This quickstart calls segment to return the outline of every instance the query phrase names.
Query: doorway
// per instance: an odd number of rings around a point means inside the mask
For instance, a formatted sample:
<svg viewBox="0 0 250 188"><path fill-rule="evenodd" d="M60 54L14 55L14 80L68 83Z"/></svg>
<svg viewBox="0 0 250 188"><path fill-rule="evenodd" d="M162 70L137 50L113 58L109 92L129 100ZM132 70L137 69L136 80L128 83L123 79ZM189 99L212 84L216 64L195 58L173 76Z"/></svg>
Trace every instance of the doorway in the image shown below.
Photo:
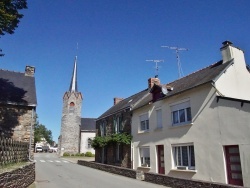
<svg viewBox="0 0 250 188"><path fill-rule="evenodd" d="M164 147L163 145L159 145L157 146L158 156L158 173L161 174L165 174L165 170L164 155Z"/></svg>
<svg viewBox="0 0 250 188"><path fill-rule="evenodd" d="M234 185L238 185L243 186L242 172L241 165L239 149L238 145L232 145L230 146L225 146L225 152L227 172L228 179L228 183Z"/></svg>

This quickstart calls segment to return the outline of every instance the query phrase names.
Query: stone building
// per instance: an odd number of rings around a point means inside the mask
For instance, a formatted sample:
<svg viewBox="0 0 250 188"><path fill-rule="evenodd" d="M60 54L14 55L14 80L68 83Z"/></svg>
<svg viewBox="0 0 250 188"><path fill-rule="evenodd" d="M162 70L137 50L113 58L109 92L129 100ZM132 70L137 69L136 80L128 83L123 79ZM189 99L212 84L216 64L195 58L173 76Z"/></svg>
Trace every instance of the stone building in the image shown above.
<svg viewBox="0 0 250 188"><path fill-rule="evenodd" d="M63 107L61 125L61 131L58 144L59 144L59 153L61 156L66 152L72 154L79 153L80 151L80 137L81 115L81 110L82 102L83 98L81 92L78 92L77 85L77 56L75 59L72 77L71 82L69 89L69 91L66 91L63 97Z"/></svg>
<svg viewBox="0 0 250 188"><path fill-rule="evenodd" d="M26 66L24 73L5 70L0 70L0 135L19 141L30 142L32 148L34 137L34 132L32 129L31 125L33 125L35 121L35 114L37 103L35 82L34 71L35 73L35 68L31 66Z"/></svg>

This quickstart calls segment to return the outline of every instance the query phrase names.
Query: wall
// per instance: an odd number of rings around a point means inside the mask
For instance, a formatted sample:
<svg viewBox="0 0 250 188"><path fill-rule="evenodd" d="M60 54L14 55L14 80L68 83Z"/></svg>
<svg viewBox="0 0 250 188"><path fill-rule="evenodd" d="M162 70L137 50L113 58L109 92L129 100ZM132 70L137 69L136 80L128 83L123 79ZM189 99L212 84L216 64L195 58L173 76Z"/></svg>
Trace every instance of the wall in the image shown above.
<svg viewBox="0 0 250 188"><path fill-rule="evenodd" d="M26 188L30 185L35 181L35 163L31 163L12 171L0 174L0 187L9 188L15 187L22 188Z"/></svg>
<svg viewBox="0 0 250 188"><path fill-rule="evenodd" d="M144 173L145 181L161 185L168 186L174 188L184 188L182 187L189 188L212 188L210 187L217 188L234 188L238 186L233 186L222 184L209 182L194 180L190 180L178 178L170 177L171 176L162 175L151 173ZM135 179L137 174L137 171L135 170L109 165L99 163L91 162L80 160L78 160L78 164L107 172L124 176Z"/></svg>
<svg viewBox="0 0 250 188"><path fill-rule="evenodd" d="M92 152L90 153L95 154L95 150L92 148L88 148L88 139L91 138L91 139L95 137L96 133L94 132L81 132L81 142L80 147L81 145L80 152L81 153Z"/></svg>

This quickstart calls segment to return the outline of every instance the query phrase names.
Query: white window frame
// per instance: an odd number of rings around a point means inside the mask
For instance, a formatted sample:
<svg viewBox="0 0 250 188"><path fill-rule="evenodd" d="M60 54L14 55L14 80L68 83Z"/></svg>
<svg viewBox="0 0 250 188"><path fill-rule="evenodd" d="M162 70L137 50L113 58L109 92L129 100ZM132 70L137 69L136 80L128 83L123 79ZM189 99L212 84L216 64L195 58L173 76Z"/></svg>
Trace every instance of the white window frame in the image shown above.
<svg viewBox="0 0 250 188"><path fill-rule="evenodd" d="M139 156L140 166L143 167L150 167L150 147L148 146L144 146L146 147L140 147L139 150L139 155L140 157Z"/></svg>
<svg viewBox="0 0 250 188"><path fill-rule="evenodd" d="M149 131L149 120L148 113L145 114L141 115L140 116L140 126L139 124L140 131L143 131L141 132L145 131Z"/></svg>
<svg viewBox="0 0 250 188"><path fill-rule="evenodd" d="M195 153L194 149L195 149L193 144L183 144L181 145L172 145L172 150L174 165L174 169L185 170L195 170ZM184 151L186 148L187 153L185 155ZM184 158L185 157L187 158Z"/></svg>
<svg viewBox="0 0 250 188"><path fill-rule="evenodd" d="M176 126L190 124L192 121L192 116L191 111L190 100L185 100L187 101L181 101L183 102L173 104L170 106L171 110L172 124L172 126Z"/></svg>
<svg viewBox="0 0 250 188"><path fill-rule="evenodd" d="M163 127L162 122L162 109L156 109L156 119L157 123L156 121L157 127L159 129Z"/></svg>

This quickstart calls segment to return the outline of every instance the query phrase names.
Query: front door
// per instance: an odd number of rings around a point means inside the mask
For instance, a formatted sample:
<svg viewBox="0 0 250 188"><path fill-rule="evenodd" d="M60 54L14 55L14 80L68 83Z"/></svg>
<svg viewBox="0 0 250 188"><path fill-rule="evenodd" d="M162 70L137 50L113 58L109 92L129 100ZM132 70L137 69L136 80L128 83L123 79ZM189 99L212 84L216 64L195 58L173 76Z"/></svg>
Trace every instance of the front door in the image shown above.
<svg viewBox="0 0 250 188"><path fill-rule="evenodd" d="M158 156L158 173L161 174L165 174L165 170L164 157L164 147L163 145L159 145L157 146Z"/></svg>
<svg viewBox="0 0 250 188"><path fill-rule="evenodd" d="M239 185L243 186L242 174L241 165L239 149L238 145L233 145L231 146L225 146L226 157L227 173L228 179L228 183L234 185Z"/></svg>

